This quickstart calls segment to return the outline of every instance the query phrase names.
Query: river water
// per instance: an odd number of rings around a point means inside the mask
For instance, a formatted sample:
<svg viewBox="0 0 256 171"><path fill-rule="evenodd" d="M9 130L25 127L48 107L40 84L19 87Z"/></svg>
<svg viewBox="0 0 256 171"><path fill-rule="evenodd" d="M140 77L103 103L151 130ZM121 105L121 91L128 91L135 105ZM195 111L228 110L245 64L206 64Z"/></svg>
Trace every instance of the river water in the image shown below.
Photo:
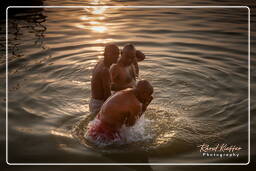
<svg viewBox="0 0 256 171"><path fill-rule="evenodd" d="M113 8L99 7L91 8L81 7L79 8L63 8L9 9L8 32L8 138L8 162L13 163L235 163L246 163L248 159L248 8L242 8ZM88 104L90 97L90 81L92 69L102 56L104 46L108 43L116 43L120 49L127 43L133 43L137 49L145 53L146 59L139 63L140 71L140 78L146 79L151 82L154 88L154 99L148 108L143 117L128 134L130 141L124 145L106 148L102 148L89 144L84 137L86 126L90 120L88 108ZM207 157L202 155L198 146L205 143L211 145L222 144L235 145L243 148L239 152L239 157ZM122 5L122 2L92 1L90 5ZM56 1L44 1L44 5L54 5ZM67 1L65 5L77 5L72 1ZM0 65L4 69L5 62L3 57ZM1 89L1 94L5 95L5 90ZM138 5L134 2L125 5ZM1 69L2 76L6 70ZM255 111L255 105L250 107ZM6 110L1 109L1 114ZM1 119L1 124L6 121ZM255 87L254 81L251 86Z"/></svg>

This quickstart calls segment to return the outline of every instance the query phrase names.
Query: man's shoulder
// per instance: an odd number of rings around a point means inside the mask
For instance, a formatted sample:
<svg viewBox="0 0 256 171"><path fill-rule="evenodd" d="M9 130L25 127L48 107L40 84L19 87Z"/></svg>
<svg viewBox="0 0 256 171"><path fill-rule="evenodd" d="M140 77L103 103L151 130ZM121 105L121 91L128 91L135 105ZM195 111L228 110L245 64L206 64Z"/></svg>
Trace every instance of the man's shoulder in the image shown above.
<svg viewBox="0 0 256 171"><path fill-rule="evenodd" d="M100 68L100 72L99 73L103 76L109 75L109 71L110 73L109 69L110 68L108 68L104 66Z"/></svg>
<svg viewBox="0 0 256 171"><path fill-rule="evenodd" d="M131 102L137 105L140 105L140 103L137 98L134 92L133 88L128 88L124 90L119 91L122 92L124 96L126 96L129 100Z"/></svg>
<svg viewBox="0 0 256 171"><path fill-rule="evenodd" d="M110 68L111 69L119 68L119 65L115 63L111 65Z"/></svg>
<svg viewBox="0 0 256 171"><path fill-rule="evenodd" d="M130 88L126 88L128 89L124 89L116 92L113 96L119 97L126 98L130 99L130 96L133 96L132 89Z"/></svg>
<svg viewBox="0 0 256 171"><path fill-rule="evenodd" d="M109 68L105 67L103 63L101 61L99 62L98 62L93 70L93 75L96 75L94 76L98 75L99 76L104 75L109 73Z"/></svg>
<svg viewBox="0 0 256 171"><path fill-rule="evenodd" d="M102 61L101 60L97 62L93 69L93 72L97 71L96 72L102 67Z"/></svg>
<svg viewBox="0 0 256 171"><path fill-rule="evenodd" d="M119 70L120 70L120 66L117 64L112 64L110 67L110 72L115 72Z"/></svg>

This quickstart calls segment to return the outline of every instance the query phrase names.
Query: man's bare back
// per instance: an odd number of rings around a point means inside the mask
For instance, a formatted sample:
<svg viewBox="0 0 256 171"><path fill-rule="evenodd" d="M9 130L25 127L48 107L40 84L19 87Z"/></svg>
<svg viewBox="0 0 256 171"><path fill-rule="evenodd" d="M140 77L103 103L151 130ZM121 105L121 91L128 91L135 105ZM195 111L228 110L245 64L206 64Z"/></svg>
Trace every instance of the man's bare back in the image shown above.
<svg viewBox="0 0 256 171"><path fill-rule="evenodd" d="M129 88L118 92L113 95L113 97L108 99L103 105L101 110L98 115L98 119L112 127L112 128L116 130L121 128L122 125L130 126L134 125L135 122L137 118L139 118L142 112L142 106L141 102L137 99L134 93L133 89Z"/></svg>
<svg viewBox="0 0 256 171"><path fill-rule="evenodd" d="M89 104L89 108L91 113L96 115L99 111L102 105L107 98L111 95L111 91L110 86L111 86L109 69L112 64L116 62L119 56L119 49L116 45L110 44L105 47L104 54L104 59L98 62L94 68L92 73L91 84L91 99Z"/></svg>
<svg viewBox="0 0 256 171"><path fill-rule="evenodd" d="M119 131L122 125L131 126L135 124L137 119L144 113L147 107L153 99L152 95L153 91L153 88L148 81L142 80L137 83L135 88L129 88L120 91L109 97L102 106L101 109L96 118L99 122L88 129L87 134L93 138L93 139L98 140L96 139L112 140L119 137Z"/></svg>
<svg viewBox="0 0 256 171"><path fill-rule="evenodd" d="M111 94L110 87L110 73L108 68L104 65L103 61L99 61L93 70L91 82L91 84L92 98L101 100L105 101Z"/></svg>

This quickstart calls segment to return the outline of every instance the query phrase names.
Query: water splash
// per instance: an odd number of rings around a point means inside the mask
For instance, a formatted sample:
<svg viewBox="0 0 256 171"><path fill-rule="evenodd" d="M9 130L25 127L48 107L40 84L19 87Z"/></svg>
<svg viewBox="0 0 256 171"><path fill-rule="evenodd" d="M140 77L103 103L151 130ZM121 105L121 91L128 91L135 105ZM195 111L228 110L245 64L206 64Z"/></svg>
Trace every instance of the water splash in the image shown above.
<svg viewBox="0 0 256 171"><path fill-rule="evenodd" d="M154 137L153 136L147 127L151 126L150 125L150 120L146 119L145 118L143 114L136 122L132 127L126 127L124 124L121 128L119 132L120 136L116 136L116 138L109 140L106 141L101 135L97 136L96 135L96 139L89 135L89 131L88 131L91 127L96 125L100 123L100 119L99 121L97 118L93 120L90 122L89 123L87 127L87 131L85 133L84 138L91 142L97 146L102 147L113 145L124 145L139 142L145 142L150 140Z"/></svg>
<svg viewBox="0 0 256 171"><path fill-rule="evenodd" d="M171 147L175 147L175 149L182 151L184 146L193 147L203 142L210 142L217 141L221 136L218 127L215 122L209 120L205 121L197 120L190 118L186 116L180 111L173 106L172 105L172 110L168 110L167 107L162 104L161 106L153 104L148 109L136 122L134 126L130 127L122 126L119 132L121 138L118 138L111 141L105 141L104 139L92 137L88 136L88 129L99 121L89 114L75 124L72 130L72 134L74 138L78 139L81 144L94 151L98 151L100 149L101 152L112 152L117 151L121 152L128 151L136 151L140 150L153 152L163 148ZM179 143L183 144L183 148L177 149L177 144L181 144Z"/></svg>
<svg viewBox="0 0 256 171"><path fill-rule="evenodd" d="M154 136L154 134L150 131L149 127L150 129L151 120L145 118L143 114L136 122L134 126L130 127L123 126L121 129L120 134L121 132L121 137L123 137L125 143L129 143L138 142L144 141L143 142L151 140Z"/></svg>

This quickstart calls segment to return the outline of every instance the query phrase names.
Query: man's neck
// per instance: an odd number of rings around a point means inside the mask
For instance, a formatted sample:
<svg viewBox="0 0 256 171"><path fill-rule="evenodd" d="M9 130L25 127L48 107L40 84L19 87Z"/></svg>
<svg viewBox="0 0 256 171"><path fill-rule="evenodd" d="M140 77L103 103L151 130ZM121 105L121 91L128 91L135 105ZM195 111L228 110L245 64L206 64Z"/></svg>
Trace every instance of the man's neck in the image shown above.
<svg viewBox="0 0 256 171"><path fill-rule="evenodd" d="M110 68L111 64L107 62L104 60L103 59L104 66L108 68Z"/></svg>
<svg viewBox="0 0 256 171"><path fill-rule="evenodd" d="M126 64L121 61L123 60L120 60L116 63L124 67L128 67L130 65L126 65Z"/></svg>
<svg viewBox="0 0 256 171"><path fill-rule="evenodd" d="M122 63L124 62L118 61L117 64L122 66L126 66Z"/></svg>

